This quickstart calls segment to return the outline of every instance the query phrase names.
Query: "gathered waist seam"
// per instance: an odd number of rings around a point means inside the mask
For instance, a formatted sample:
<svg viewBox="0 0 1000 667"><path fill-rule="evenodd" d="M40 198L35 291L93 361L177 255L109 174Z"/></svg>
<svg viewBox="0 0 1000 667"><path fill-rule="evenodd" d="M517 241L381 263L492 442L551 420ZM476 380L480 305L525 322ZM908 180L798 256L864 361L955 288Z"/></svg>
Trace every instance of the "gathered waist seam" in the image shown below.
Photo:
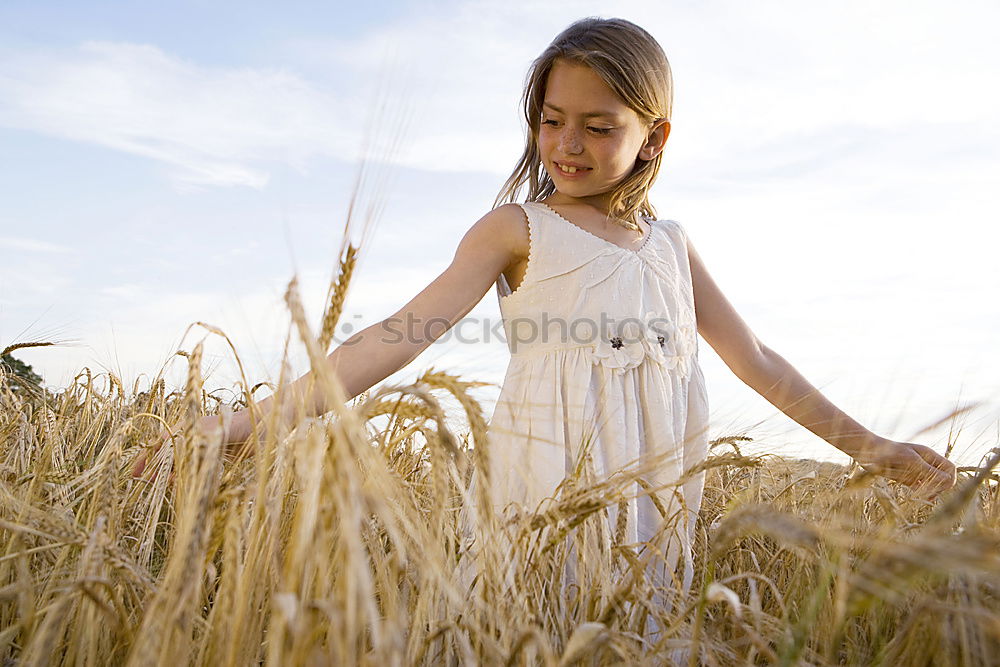
<svg viewBox="0 0 1000 667"><path fill-rule="evenodd" d="M580 343L582 344L569 345L534 347L521 351L511 351L511 357L531 357L553 352L567 351L576 350L584 348L595 349L595 343Z"/></svg>

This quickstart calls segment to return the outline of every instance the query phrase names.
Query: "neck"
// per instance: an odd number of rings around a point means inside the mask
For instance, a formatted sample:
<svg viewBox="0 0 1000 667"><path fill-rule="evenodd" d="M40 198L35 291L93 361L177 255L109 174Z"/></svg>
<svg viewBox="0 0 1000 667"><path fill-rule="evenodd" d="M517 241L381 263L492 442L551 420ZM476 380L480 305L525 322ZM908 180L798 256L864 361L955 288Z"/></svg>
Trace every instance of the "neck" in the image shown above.
<svg viewBox="0 0 1000 667"><path fill-rule="evenodd" d="M641 227L636 220L626 220L613 217L609 215L610 204L608 196L602 194L586 197L574 197L566 195L557 191L547 199L548 203L557 205L586 207L595 210L605 217L605 224L624 227L631 230L641 232Z"/></svg>
<svg viewBox="0 0 1000 667"><path fill-rule="evenodd" d="M555 204L572 206L574 205L590 207L598 212L611 219L609 215L610 208L610 196L606 193L602 193L594 195L582 197L574 197L557 191L548 197L548 201ZM637 211L632 217L631 223L637 224L640 216ZM618 220L618 224L625 222L624 220Z"/></svg>

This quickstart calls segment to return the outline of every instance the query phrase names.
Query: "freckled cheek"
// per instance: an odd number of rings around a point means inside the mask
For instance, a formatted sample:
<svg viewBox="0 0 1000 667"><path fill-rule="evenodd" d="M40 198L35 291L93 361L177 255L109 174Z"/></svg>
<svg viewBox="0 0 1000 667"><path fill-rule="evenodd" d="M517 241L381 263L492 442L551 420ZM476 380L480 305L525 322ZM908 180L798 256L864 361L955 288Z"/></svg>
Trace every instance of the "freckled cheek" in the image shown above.
<svg viewBox="0 0 1000 667"><path fill-rule="evenodd" d="M608 173L615 176L624 176L630 174L634 164L634 160L630 160L626 154L619 150L614 149L602 153L599 159Z"/></svg>
<svg viewBox="0 0 1000 667"><path fill-rule="evenodd" d="M547 159L556 148L558 143L557 139L543 130L539 135L537 142L538 149L544 159Z"/></svg>

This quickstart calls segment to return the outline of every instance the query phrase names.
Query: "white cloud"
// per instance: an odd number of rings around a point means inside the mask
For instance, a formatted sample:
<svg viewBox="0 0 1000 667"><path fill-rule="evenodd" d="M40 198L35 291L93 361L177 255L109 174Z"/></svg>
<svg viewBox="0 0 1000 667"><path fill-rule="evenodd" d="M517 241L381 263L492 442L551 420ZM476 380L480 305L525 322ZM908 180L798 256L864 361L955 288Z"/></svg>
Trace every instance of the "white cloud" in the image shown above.
<svg viewBox="0 0 1000 667"><path fill-rule="evenodd" d="M142 286L137 284L123 284L121 285L112 285L104 287L99 290L100 294L114 299L129 300L133 300L139 297L143 294L144 290Z"/></svg>
<svg viewBox="0 0 1000 667"><path fill-rule="evenodd" d="M45 253L68 253L70 249L65 246L35 239L19 237L6 237L0 237L0 248L4 248L19 251Z"/></svg>
<svg viewBox="0 0 1000 667"><path fill-rule="evenodd" d="M316 155L354 160L367 127L384 141L408 118L407 149L397 161L420 170L508 173L524 141L517 104L526 67L556 33L578 16L608 13L600 2L581 2L568 8L511 2L448 5L443 12L404 17L347 39L297 39L285 46L289 59L316 73L312 81L288 69L209 66L191 62L151 45L87 41L76 53L15 55L0 60L0 123L142 155L169 165L173 179L181 186L241 185L264 187L275 162L302 168ZM1000 94L989 82L998 64L997 52L988 49L991 6L975 4L983 20L971 21L942 6L887 3L873 10L868 3L848 2L826 10L783 3L727 3L708 9L623 2L614 11L645 26L662 42L675 69L675 129L667 154L670 162L687 161L685 170L732 156L756 165L770 146L833 126L868 128L919 128L947 119L951 124L991 122L1000 110ZM387 107L379 112L372 90ZM821 148L837 150L836 141Z"/></svg>
<svg viewBox="0 0 1000 667"><path fill-rule="evenodd" d="M97 42L86 42L74 53L18 54L0 61L0 125L91 143L157 160L173 168L172 175L178 182L190 185L243 185L260 188L268 182L268 163L281 162L301 166L312 155L354 156L358 141L341 127L346 105L337 97L282 69L208 67L189 62L149 45Z"/></svg>

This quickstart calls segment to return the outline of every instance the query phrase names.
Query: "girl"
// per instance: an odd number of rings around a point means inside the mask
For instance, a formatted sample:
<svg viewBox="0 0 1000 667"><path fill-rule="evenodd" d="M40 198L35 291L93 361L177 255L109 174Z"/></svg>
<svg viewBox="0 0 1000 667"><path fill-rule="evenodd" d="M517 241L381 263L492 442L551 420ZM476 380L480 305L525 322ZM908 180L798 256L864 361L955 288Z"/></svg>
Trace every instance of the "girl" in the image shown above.
<svg viewBox="0 0 1000 667"><path fill-rule="evenodd" d="M583 459L598 478L645 454L664 457L656 481L670 484L707 455L707 394L696 351L699 333L736 375L791 418L877 474L936 493L954 485L956 466L926 446L889 440L872 433L832 404L779 354L757 339L713 281L683 226L673 220L658 220L647 195L658 173L671 126L672 82L670 66L660 46L645 30L625 20L587 18L561 32L530 68L522 102L529 131L523 154L498 196L496 207L468 229L449 267L393 316L358 333L330 354L328 362L352 398L399 370L469 312L495 283L512 356L490 427L493 498L498 509L513 500L534 508ZM630 500L624 520L628 541L641 542L656 532L659 516L648 497ZM331 408L307 374L291 385L292 393L316 416ZM245 410L234 415L224 438L235 447L251 438L250 414ZM684 483L680 498L693 517L701 503L702 477L696 477ZM395 326L427 334L399 341ZM290 401L286 407L289 422L298 408ZM205 429L219 424L216 416L204 419ZM425 323L448 323L425 333ZM526 187L526 201L515 204ZM267 412L271 398L259 406Z"/></svg>

